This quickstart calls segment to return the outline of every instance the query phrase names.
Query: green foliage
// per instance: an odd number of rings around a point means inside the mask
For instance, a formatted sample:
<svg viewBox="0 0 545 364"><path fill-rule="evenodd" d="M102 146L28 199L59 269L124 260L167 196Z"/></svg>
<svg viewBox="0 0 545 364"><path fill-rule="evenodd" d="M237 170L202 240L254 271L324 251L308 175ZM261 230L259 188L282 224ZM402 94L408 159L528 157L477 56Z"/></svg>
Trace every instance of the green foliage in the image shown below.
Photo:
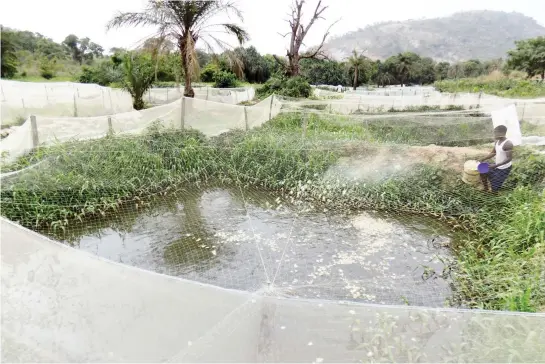
<svg viewBox="0 0 545 364"><path fill-rule="evenodd" d="M264 83L270 76L270 72L269 64L262 55L259 54L255 48L256 47L250 46L252 47L244 48L240 47L235 49L235 53L242 62L243 66L243 71L245 80L250 83Z"/></svg>
<svg viewBox="0 0 545 364"><path fill-rule="evenodd" d="M507 97L541 97L545 96L545 84L532 81L508 78L504 78L496 80L491 80L484 78L468 78L466 79L437 81L434 85L438 91L454 93L461 92L471 92L475 93L482 92L489 94Z"/></svg>
<svg viewBox="0 0 545 364"><path fill-rule="evenodd" d="M342 85L351 84L346 79L346 71L344 66L342 63L330 60L306 59L300 60L300 72L303 77L308 80L309 83L315 85Z"/></svg>
<svg viewBox="0 0 545 364"><path fill-rule="evenodd" d="M15 54L16 48L13 32L6 30L2 26L1 31L0 39L1 43L0 48L1 56L0 54L1 66L1 77L6 78L10 78L14 76L17 71L17 67L19 63Z"/></svg>
<svg viewBox="0 0 545 364"><path fill-rule="evenodd" d="M542 36L534 38L516 42L516 49L508 52L508 65L511 69L522 70L526 72L531 77L540 74L542 81L545 80L545 37Z"/></svg>
<svg viewBox="0 0 545 364"><path fill-rule="evenodd" d="M87 37L83 38L79 38L73 34L69 34L62 43L66 48L69 52L73 60L81 65L84 61L89 63L95 58L101 58L103 55L104 49L99 45L93 42Z"/></svg>
<svg viewBox="0 0 545 364"><path fill-rule="evenodd" d="M232 73L224 71L218 71L214 73L213 82L214 80L214 87L219 88L228 88L237 87L239 83L237 77Z"/></svg>
<svg viewBox="0 0 545 364"><path fill-rule="evenodd" d="M440 62L435 65L435 76L436 80L440 81L448 78L448 71L450 67L450 63L448 62Z"/></svg>
<svg viewBox="0 0 545 364"><path fill-rule="evenodd" d="M217 64L218 63L212 62L210 63L209 63L201 70L200 79L203 82L214 82L214 77L217 72L221 70L219 68Z"/></svg>
<svg viewBox="0 0 545 364"><path fill-rule="evenodd" d="M113 58L101 60L92 66L83 66L80 73L78 77L78 81L82 83L93 83L98 84L102 86L108 86L114 83L118 83L122 82L124 76L123 69L121 65L117 65L113 62Z"/></svg>
<svg viewBox="0 0 545 364"><path fill-rule="evenodd" d="M299 76L300 77L282 78L271 78L260 88L256 91L259 97L266 97L274 93L278 95L297 98L308 98L312 93L312 88L308 82L304 78Z"/></svg>
<svg viewBox="0 0 545 364"><path fill-rule="evenodd" d="M125 74L123 80L123 88L130 93L133 99L133 107L137 110L143 109L145 105L143 99L144 93L152 86L154 79L154 67L151 59L148 55L135 53L130 53L125 56L123 64Z"/></svg>
<svg viewBox="0 0 545 364"><path fill-rule="evenodd" d="M40 62L40 75L46 79L50 79L54 77L56 74L56 67L57 69L56 61L55 59L51 60L50 60L45 57L43 57Z"/></svg>

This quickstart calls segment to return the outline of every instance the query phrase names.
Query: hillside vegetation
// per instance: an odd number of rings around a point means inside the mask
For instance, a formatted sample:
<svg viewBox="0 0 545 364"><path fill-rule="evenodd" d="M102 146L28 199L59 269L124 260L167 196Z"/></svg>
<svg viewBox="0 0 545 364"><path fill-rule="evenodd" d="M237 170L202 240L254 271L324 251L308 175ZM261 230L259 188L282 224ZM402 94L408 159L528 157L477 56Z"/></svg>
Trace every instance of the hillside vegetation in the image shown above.
<svg viewBox="0 0 545 364"><path fill-rule="evenodd" d="M326 44L326 48L335 58L339 59L349 56L354 48L367 49L366 55L371 58L384 59L394 54L406 52L414 52L426 57L430 57L438 61L444 61L453 62L474 59L486 60L503 57L509 49L513 48L515 41L545 35L545 28L539 24L532 18L519 13L510 13L495 11L471 11L457 13L448 17L419 20L411 20L399 22L385 22L363 28L332 39Z"/></svg>

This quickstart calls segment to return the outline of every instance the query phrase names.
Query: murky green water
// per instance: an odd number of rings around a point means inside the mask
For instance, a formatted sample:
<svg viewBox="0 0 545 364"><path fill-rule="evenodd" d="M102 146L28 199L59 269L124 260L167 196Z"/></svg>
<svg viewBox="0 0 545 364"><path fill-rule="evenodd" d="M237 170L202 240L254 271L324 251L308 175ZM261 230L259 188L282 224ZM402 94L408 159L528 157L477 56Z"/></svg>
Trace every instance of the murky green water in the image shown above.
<svg viewBox="0 0 545 364"><path fill-rule="evenodd" d="M442 306L451 294L448 281L441 277L445 268L444 260L449 258L447 246L450 240L448 231L436 221L409 216L401 218L386 217L372 212L348 216L333 215L329 213L308 211L304 205L287 203L273 195L259 192L224 189L210 189L203 191L185 191L155 199L146 209L135 206L125 208L114 217L89 221L84 224L73 225L56 238L97 255L119 262L158 272L225 287L252 291L267 287L279 295L341 300L354 300L379 303Z"/></svg>

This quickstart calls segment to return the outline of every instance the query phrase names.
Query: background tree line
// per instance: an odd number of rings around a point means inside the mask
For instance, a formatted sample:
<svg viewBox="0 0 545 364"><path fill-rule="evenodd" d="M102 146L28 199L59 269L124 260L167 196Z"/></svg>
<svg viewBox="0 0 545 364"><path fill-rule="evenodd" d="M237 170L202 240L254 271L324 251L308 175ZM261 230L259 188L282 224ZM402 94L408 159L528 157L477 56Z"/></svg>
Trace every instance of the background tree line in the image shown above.
<svg viewBox="0 0 545 364"><path fill-rule="evenodd" d="M483 61L475 59L455 63L441 62L410 52L393 55L384 60L372 60L366 57L364 52L355 51L346 59L339 61L329 59L320 53L320 48L295 55L290 53L283 57L276 55L261 55L254 46L228 49L216 54L195 48L193 52L195 60L188 77L192 81L212 82L218 87L235 87L241 82L262 84L272 79L271 87L280 80L295 77L310 84L339 85L356 87L365 84L384 86L395 84L432 84L436 81L478 77L497 71L507 74L514 70L524 71L530 77L545 78L545 36L517 42L514 49L508 53L507 60L497 59ZM39 33L2 28L2 78L24 77L31 72L47 79L54 78L59 71L68 72L71 80L102 85L115 85L122 82L126 75L123 60L128 51L122 48L112 48L107 56L103 48L86 37L80 38L72 34L68 35L62 43L57 43ZM172 40L165 37L155 37L146 40L137 50L131 52L133 62L149 62L153 75L153 83L159 86L164 85L180 84L186 77L186 68L183 64L182 50ZM295 67L294 58L299 63Z"/></svg>

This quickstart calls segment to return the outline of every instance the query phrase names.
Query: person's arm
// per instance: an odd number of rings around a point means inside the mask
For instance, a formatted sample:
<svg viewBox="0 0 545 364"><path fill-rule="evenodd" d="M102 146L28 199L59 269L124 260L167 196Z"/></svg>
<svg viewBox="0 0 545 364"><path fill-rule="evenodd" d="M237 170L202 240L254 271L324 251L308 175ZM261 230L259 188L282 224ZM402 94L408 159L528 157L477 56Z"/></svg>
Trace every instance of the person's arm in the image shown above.
<svg viewBox="0 0 545 364"><path fill-rule="evenodd" d="M493 150L485 157L479 160L481 162L483 162L492 158L496 155L495 146L491 149Z"/></svg>
<svg viewBox="0 0 545 364"><path fill-rule="evenodd" d="M511 141L507 141L503 146L502 148L506 153L506 159L500 163L490 165L489 168L496 168L503 165L510 163L512 161L513 151L513 145Z"/></svg>

